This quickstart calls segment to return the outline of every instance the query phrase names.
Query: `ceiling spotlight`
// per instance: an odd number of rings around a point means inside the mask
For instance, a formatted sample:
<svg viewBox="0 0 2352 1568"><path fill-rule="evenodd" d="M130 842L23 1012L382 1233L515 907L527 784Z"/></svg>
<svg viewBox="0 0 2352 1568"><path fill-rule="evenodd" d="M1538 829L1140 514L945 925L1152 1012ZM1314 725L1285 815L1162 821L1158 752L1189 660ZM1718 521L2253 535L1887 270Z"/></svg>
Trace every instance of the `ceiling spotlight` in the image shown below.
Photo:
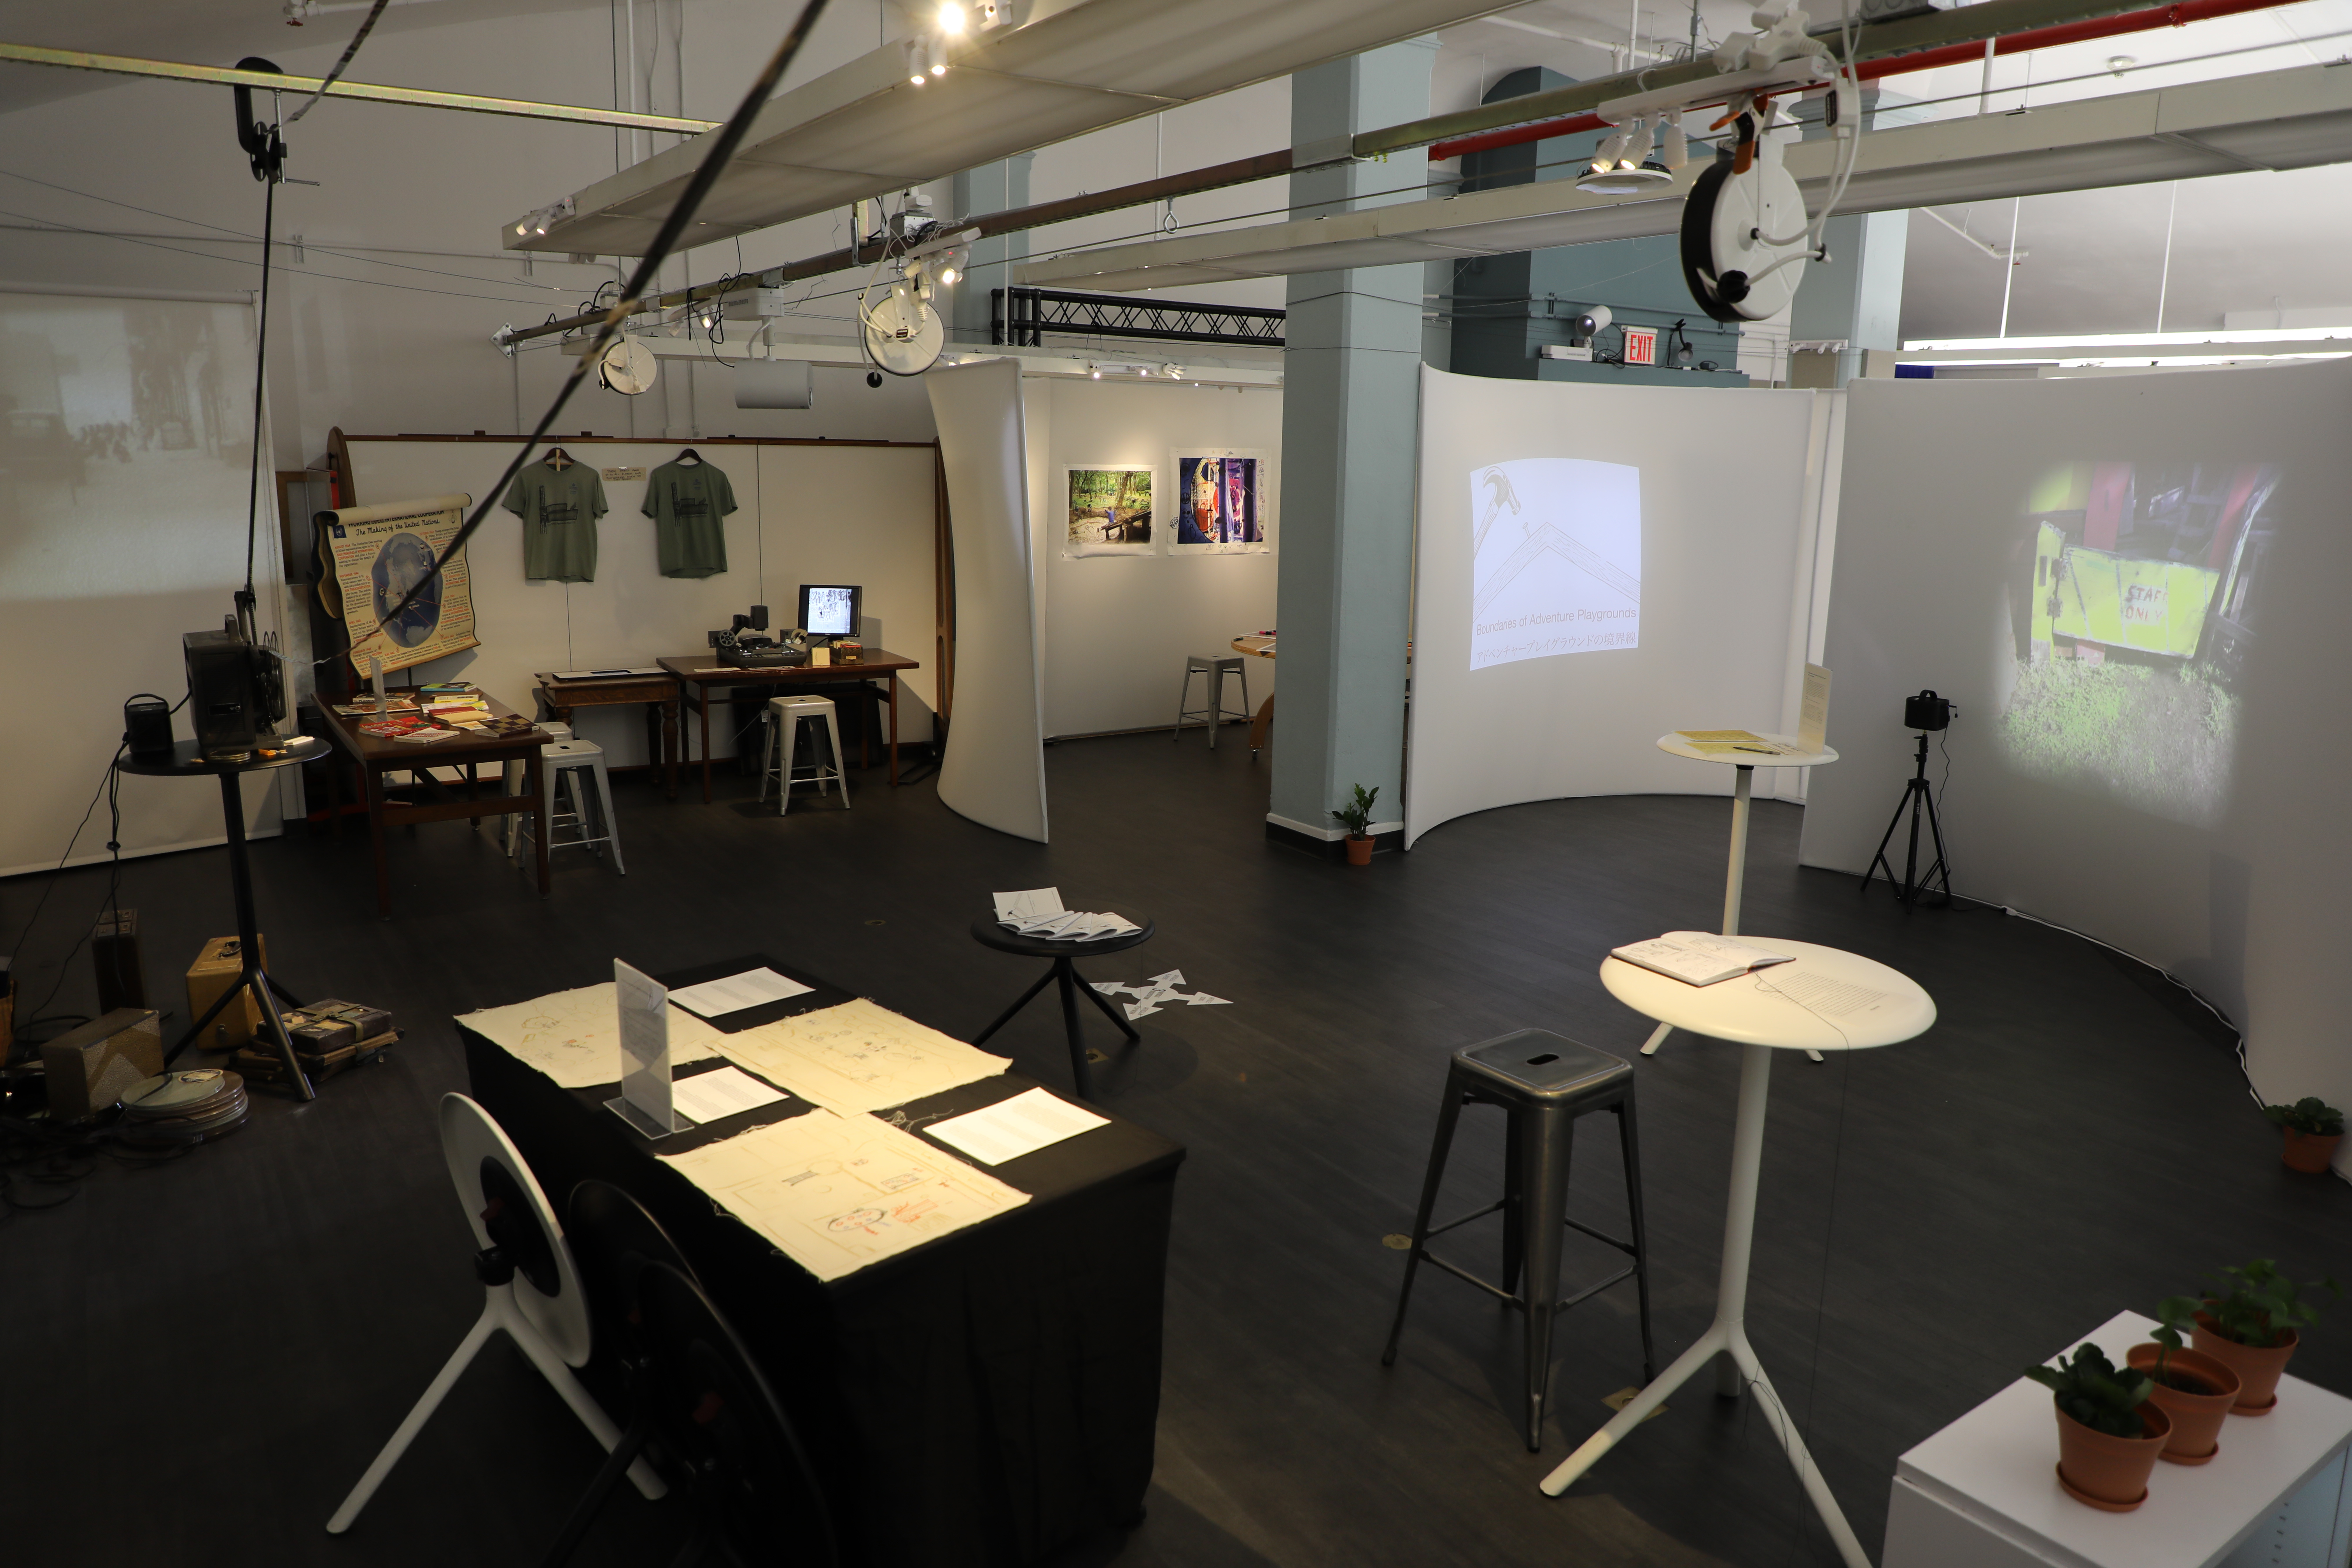
<svg viewBox="0 0 2352 1568"><path fill-rule="evenodd" d="M941 32L950 35L959 35L964 31L967 24L967 16L964 7L953 0L948 0L938 8L937 22Z"/></svg>
<svg viewBox="0 0 2352 1568"><path fill-rule="evenodd" d="M950 266L942 269L938 280L941 286L954 286L960 275L956 268Z"/></svg>
<svg viewBox="0 0 2352 1568"><path fill-rule="evenodd" d="M2119 77L2138 63L2136 57L2119 54L2107 58L2107 68L2114 74Z"/></svg>
<svg viewBox="0 0 2352 1568"><path fill-rule="evenodd" d="M934 61L929 68L929 74L934 77L943 76L947 66L943 62Z"/></svg>
<svg viewBox="0 0 2352 1568"><path fill-rule="evenodd" d="M519 237L528 236L530 232L529 222L526 220L516 225L515 231Z"/></svg>

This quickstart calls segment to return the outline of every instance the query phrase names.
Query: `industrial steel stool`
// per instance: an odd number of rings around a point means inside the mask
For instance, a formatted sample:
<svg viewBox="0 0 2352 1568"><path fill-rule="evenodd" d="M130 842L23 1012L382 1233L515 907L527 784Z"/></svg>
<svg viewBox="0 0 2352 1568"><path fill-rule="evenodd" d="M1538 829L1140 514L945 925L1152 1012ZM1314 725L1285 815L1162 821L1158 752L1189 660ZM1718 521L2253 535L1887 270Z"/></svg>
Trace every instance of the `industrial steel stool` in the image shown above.
<svg viewBox="0 0 2352 1568"><path fill-rule="evenodd" d="M768 733L763 743L758 797L763 803L769 780L774 777L779 788L779 815L788 814L790 789L813 784L824 795L832 784L839 785L845 808L849 805L849 793L845 773L835 703L828 699L800 696L772 699L767 706ZM803 723L815 727L809 735L812 762L804 771L796 765Z"/></svg>
<svg viewBox="0 0 2352 1568"><path fill-rule="evenodd" d="M1530 1028L1453 1053L1395 1320L1381 1363L1394 1363L1417 1268L1424 1260L1495 1295L1524 1314L1527 1387L1526 1439L1530 1452L1539 1449L1555 1315L1631 1276L1639 1289L1644 1385L1654 1377L1633 1100L1633 1067L1625 1060L1548 1032ZM1500 1201L1433 1229L1431 1221L1460 1108L1465 1103L1497 1104L1507 1112L1505 1192ZM1618 1118L1632 1230L1632 1241L1620 1240L1566 1215L1573 1127L1577 1117L1604 1109ZM1503 1284L1500 1288L1427 1252L1430 1237L1499 1210L1504 1211ZM1563 1226L1628 1253L1632 1265L1563 1300L1558 1300Z"/></svg>
<svg viewBox="0 0 2352 1568"><path fill-rule="evenodd" d="M601 858L609 844L616 872L625 875L603 748L594 742L568 737L542 748L542 812L540 819L548 832L548 848L589 847ZM510 860L519 863L534 828L534 818L529 815L503 818L509 826L506 847ZM509 763L506 773L511 780L521 773L521 763ZM509 795L519 792L519 780L506 785ZM574 837L557 837L567 825Z"/></svg>
<svg viewBox="0 0 2352 1568"><path fill-rule="evenodd" d="M1192 655L1187 657L1185 672L1180 690L1180 710L1171 729L1171 741L1180 738L1181 723L1189 717L1205 717L1211 749L1214 749L1217 727L1229 717L1247 721L1253 716L1249 704L1244 659L1240 656ZM1237 716L1223 708L1223 684L1227 674L1234 675L1241 683L1243 708ZM1188 709L1190 681L1196 674L1203 677L1210 699L1208 707L1202 710Z"/></svg>

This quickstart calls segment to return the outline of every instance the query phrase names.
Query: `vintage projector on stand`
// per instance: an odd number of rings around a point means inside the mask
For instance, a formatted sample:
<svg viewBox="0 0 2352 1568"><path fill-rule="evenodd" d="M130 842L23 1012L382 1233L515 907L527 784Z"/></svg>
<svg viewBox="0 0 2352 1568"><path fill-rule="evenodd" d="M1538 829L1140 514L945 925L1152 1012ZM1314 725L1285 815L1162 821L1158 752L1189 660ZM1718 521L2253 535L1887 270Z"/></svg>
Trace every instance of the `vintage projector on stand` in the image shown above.
<svg viewBox="0 0 2352 1568"><path fill-rule="evenodd" d="M754 605L748 615L734 615L730 627L709 634L719 664L730 667L754 668L805 665L808 659L806 634L794 628L779 639L761 635L768 629L768 607L763 605Z"/></svg>

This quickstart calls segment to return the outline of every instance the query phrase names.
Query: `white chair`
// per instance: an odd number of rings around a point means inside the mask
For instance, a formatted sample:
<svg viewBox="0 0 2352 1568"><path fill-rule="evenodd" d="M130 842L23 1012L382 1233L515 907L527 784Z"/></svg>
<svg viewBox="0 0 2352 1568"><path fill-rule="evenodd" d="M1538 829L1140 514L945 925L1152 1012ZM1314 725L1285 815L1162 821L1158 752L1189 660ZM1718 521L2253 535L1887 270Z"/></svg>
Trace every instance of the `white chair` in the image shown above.
<svg viewBox="0 0 2352 1568"><path fill-rule="evenodd" d="M548 848L591 847L602 858L604 845L610 844L616 870L625 876L603 749L594 742L568 738L544 747L541 753L542 817L549 826ZM507 849L510 859L519 860L530 830L530 817L508 817ZM510 793L518 787L524 763L507 763L507 787ZM592 784L596 800L593 818L586 791ZM573 837L560 836L568 825ZM592 825L603 830L592 834Z"/></svg>
<svg viewBox="0 0 2352 1568"><path fill-rule="evenodd" d="M474 1266L486 1289L482 1315L327 1524L329 1533L345 1532L494 1331L505 1331L609 1454L622 1434L569 1370L587 1363L592 1351L592 1322L581 1279L557 1219L529 1167L488 1112L464 1094L448 1093L441 1100L440 1123L445 1159L479 1245ZM645 1497L658 1500L667 1489L656 1472L640 1458L627 1473Z"/></svg>
<svg viewBox="0 0 2352 1568"><path fill-rule="evenodd" d="M1243 656L1188 655L1183 680L1180 689L1180 710L1171 731L1171 742L1180 738L1181 726L1187 718L1202 717L1208 726L1210 749L1214 749L1217 726L1229 718L1247 721L1253 714L1248 700L1245 659ZM1223 708L1223 685L1228 673L1240 680L1243 708L1236 716ZM1204 710L1188 709L1190 680L1197 674L1204 677L1212 701Z"/></svg>
<svg viewBox="0 0 2352 1568"><path fill-rule="evenodd" d="M796 784L816 786L822 794L827 793L830 783L840 784L845 809L850 805L846 780L844 773L835 705L829 698L793 697L772 699L767 708L768 733L763 745L758 799L763 801L771 777L778 782L780 816L788 813L790 789ZM813 753L821 744L824 749L804 773L795 767L803 725L822 722L822 735L812 732L809 737Z"/></svg>

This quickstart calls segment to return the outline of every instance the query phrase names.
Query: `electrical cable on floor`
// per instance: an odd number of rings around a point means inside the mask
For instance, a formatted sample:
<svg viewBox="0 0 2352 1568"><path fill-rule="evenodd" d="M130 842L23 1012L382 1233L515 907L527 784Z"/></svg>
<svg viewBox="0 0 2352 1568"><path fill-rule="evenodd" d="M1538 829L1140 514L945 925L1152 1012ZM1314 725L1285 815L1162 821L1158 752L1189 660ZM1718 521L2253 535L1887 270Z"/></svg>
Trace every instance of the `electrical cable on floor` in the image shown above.
<svg viewBox="0 0 2352 1568"><path fill-rule="evenodd" d="M804 0L803 9L728 122L715 134L690 179L610 311L533 430L447 546L415 584L378 622L394 621L429 586L504 497L510 483L641 300L659 267L672 250L808 37L828 0Z"/></svg>

